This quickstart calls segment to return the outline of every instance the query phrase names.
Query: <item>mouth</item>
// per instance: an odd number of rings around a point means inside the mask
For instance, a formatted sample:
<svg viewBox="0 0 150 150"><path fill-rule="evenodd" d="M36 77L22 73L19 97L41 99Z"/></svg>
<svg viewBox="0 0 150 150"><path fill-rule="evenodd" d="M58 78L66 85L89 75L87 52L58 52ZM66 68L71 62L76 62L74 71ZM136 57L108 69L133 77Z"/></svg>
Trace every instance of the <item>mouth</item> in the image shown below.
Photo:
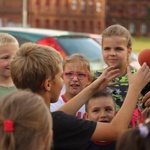
<svg viewBox="0 0 150 150"><path fill-rule="evenodd" d="M113 62L117 61L117 59L110 59L107 61Z"/></svg>
<svg viewBox="0 0 150 150"><path fill-rule="evenodd" d="M80 86L77 84L71 84L70 86L73 88L78 88Z"/></svg>
<svg viewBox="0 0 150 150"><path fill-rule="evenodd" d="M104 120L100 121L98 122L108 123L108 121Z"/></svg>

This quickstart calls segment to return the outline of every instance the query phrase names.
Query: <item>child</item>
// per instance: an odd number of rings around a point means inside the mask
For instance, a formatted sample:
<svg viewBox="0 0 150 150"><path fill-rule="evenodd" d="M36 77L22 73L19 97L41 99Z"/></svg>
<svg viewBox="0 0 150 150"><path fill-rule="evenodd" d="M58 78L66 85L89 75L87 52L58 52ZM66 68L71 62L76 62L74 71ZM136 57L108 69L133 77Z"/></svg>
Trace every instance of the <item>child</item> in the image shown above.
<svg viewBox="0 0 150 150"><path fill-rule="evenodd" d="M45 104L43 99L42 97L32 93L33 92L25 91L16 91L9 94L3 98L0 102L0 149L3 150L42 150L40 149L50 150L50 147L52 139L52 121L51 116L49 110Z"/></svg>
<svg viewBox="0 0 150 150"><path fill-rule="evenodd" d="M148 66L144 63L142 67L133 76L130 72L128 67L129 84L130 82L128 93L125 101L122 107L111 122L112 123L105 123L85 120L83 119L79 119L75 116L73 116L82 105L94 94L101 91L108 86L116 85L110 81L118 76L118 69L114 69L114 66L110 67L104 71L102 75L70 100L57 111L52 113L53 123L53 129L54 133L53 137L54 143L54 149L64 149L71 150L84 149L90 139L98 141L103 140L117 140L118 136L127 129L129 123L131 119L134 109L136 105L138 94L145 85L149 82L150 76L150 70ZM63 83L62 74L63 76L62 58L59 52L52 48L47 46L31 43L27 43L22 45L20 49L16 52L11 63L11 73L14 83L18 89L30 89L31 91L40 95L44 98L46 104L50 109L50 103L57 102ZM132 98L132 104L131 100Z"/></svg>
<svg viewBox="0 0 150 150"><path fill-rule="evenodd" d="M11 78L10 71L10 61L12 57L12 56L15 52L18 48L19 50L19 44L17 40L12 35L5 33L0 33L0 98L10 93L15 90L16 90L16 87L15 87Z"/></svg>
<svg viewBox="0 0 150 150"><path fill-rule="evenodd" d="M149 150L150 148L150 122L149 122L145 124L140 124L138 128L132 129L130 129L124 133L123 134L118 141L116 146L116 150L131 150L129 149L136 150Z"/></svg>
<svg viewBox="0 0 150 150"><path fill-rule="evenodd" d="M117 105L117 110L119 110L123 103L128 90L128 85L129 87L128 80L127 71L127 67L129 64L129 57L131 53L132 49L132 38L128 30L124 27L120 25L111 25L103 31L102 36L102 52L104 60L108 67L110 66L114 66L120 70L119 75L119 77L115 78L114 81L119 83L115 85L110 87L111 92L114 98ZM138 110L138 105L137 103L137 108L135 111L134 118L133 116L132 123L132 127L135 127L138 122L138 118L141 113L139 109ZM100 70L102 71L97 71L94 76L95 76L96 79L104 70ZM134 73L137 71L136 69L131 66L130 65L131 72Z"/></svg>
<svg viewBox="0 0 150 150"><path fill-rule="evenodd" d="M109 91L103 90L105 91L103 91L99 93L94 94L86 103L85 108L86 110L85 115L85 119L94 121L99 122L103 122L110 123L112 119L113 119L116 114L116 105L114 100L112 96ZM107 150L115 150L115 142L109 141L90 141L87 146L86 150Z"/></svg>
<svg viewBox="0 0 150 150"><path fill-rule="evenodd" d="M67 102L81 91L87 86L91 83L93 78L90 69L90 65L86 57L80 54L73 54L67 57L66 57L63 63L63 68L64 74L63 72L63 77L65 88L66 89L65 93L60 96L58 101L55 103L51 104L51 112L55 111ZM77 117L82 119L85 112L85 106L83 105L78 111L76 114Z"/></svg>

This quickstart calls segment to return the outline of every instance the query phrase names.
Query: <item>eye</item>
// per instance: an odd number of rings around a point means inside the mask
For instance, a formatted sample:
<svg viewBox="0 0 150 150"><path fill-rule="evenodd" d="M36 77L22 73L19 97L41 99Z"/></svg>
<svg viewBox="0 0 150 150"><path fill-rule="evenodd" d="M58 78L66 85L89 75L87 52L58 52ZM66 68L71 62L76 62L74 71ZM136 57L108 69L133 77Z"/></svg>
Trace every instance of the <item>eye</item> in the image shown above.
<svg viewBox="0 0 150 150"><path fill-rule="evenodd" d="M95 109L91 112L99 112L99 109Z"/></svg>
<svg viewBox="0 0 150 150"><path fill-rule="evenodd" d="M103 50L107 51L111 49L109 47L105 47L104 46Z"/></svg>
<svg viewBox="0 0 150 150"><path fill-rule="evenodd" d="M115 49L116 51L120 51L125 50L121 47L116 47Z"/></svg>
<svg viewBox="0 0 150 150"><path fill-rule="evenodd" d="M86 76L86 74L82 73L78 73L78 76L82 78L85 78Z"/></svg>
<svg viewBox="0 0 150 150"><path fill-rule="evenodd" d="M71 72L66 72L65 75L69 77L72 77L73 75L73 73Z"/></svg>
<svg viewBox="0 0 150 150"><path fill-rule="evenodd" d="M107 108L104 110L108 111L112 111L114 109L110 108Z"/></svg>
<svg viewBox="0 0 150 150"><path fill-rule="evenodd" d="M6 57L2 57L2 59L9 59L9 56L4 56Z"/></svg>

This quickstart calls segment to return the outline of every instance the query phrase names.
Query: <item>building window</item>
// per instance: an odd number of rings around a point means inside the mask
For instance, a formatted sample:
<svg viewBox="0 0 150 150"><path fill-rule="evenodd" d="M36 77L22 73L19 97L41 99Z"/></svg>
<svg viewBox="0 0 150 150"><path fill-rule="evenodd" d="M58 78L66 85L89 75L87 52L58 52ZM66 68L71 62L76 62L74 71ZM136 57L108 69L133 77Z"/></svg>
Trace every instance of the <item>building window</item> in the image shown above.
<svg viewBox="0 0 150 150"><path fill-rule="evenodd" d="M81 22L81 30L84 31L85 31L85 21L83 19Z"/></svg>
<svg viewBox="0 0 150 150"><path fill-rule="evenodd" d="M137 10L136 5L132 4L134 5L131 5L130 10L130 14L133 16L135 16L137 12Z"/></svg>
<svg viewBox="0 0 150 150"><path fill-rule="evenodd" d="M60 2L59 4L60 0L55 0L55 5L58 9Z"/></svg>
<svg viewBox="0 0 150 150"><path fill-rule="evenodd" d="M72 10L76 10L77 8L77 0L72 0Z"/></svg>
<svg viewBox="0 0 150 150"><path fill-rule="evenodd" d="M119 5L118 8L118 14L119 16L123 16L123 14L124 10L121 8L125 7L123 5Z"/></svg>
<svg viewBox="0 0 150 150"><path fill-rule="evenodd" d="M65 8L68 8L69 7L69 3L68 0L65 0Z"/></svg>
<svg viewBox="0 0 150 150"><path fill-rule="evenodd" d="M97 23L97 30L100 31L101 27L101 22L99 20Z"/></svg>
<svg viewBox="0 0 150 150"><path fill-rule="evenodd" d="M88 2L89 6L93 6L93 0L89 0L89 4Z"/></svg>
<svg viewBox="0 0 150 150"><path fill-rule="evenodd" d="M101 12L101 2L96 2L96 12L99 12L97 13Z"/></svg>
<svg viewBox="0 0 150 150"><path fill-rule="evenodd" d="M59 24L60 26L59 21L60 20L55 20L54 25L56 26L53 28L58 29L59 29Z"/></svg>
<svg viewBox="0 0 150 150"><path fill-rule="evenodd" d="M147 26L144 22L143 25L142 23L140 27L141 33L142 35L146 35L147 33Z"/></svg>
<svg viewBox="0 0 150 150"><path fill-rule="evenodd" d="M73 30L73 31L77 31L77 22L75 21L72 22Z"/></svg>
<svg viewBox="0 0 150 150"><path fill-rule="evenodd" d="M111 8L108 4L106 7L106 16L110 14L111 10Z"/></svg>
<svg viewBox="0 0 150 150"><path fill-rule="evenodd" d="M93 32L93 26L94 28L93 21L91 21L89 22L90 32Z"/></svg>
<svg viewBox="0 0 150 150"><path fill-rule="evenodd" d="M36 0L35 4L37 5L35 6L40 6L40 0Z"/></svg>
<svg viewBox="0 0 150 150"><path fill-rule="evenodd" d="M38 19L35 20L35 25L36 27L40 27L40 20Z"/></svg>
<svg viewBox="0 0 150 150"><path fill-rule="evenodd" d="M147 14L147 7L148 6L144 5L142 6L141 7L141 16L146 16Z"/></svg>
<svg viewBox="0 0 150 150"><path fill-rule="evenodd" d="M50 27L50 23L48 19L46 19L45 22L45 27L48 28Z"/></svg>
<svg viewBox="0 0 150 150"><path fill-rule="evenodd" d="M50 0L45 0L45 5L48 6L50 5Z"/></svg>
<svg viewBox="0 0 150 150"><path fill-rule="evenodd" d="M136 28L135 25L132 23L130 23L129 26L129 31L133 36L135 33Z"/></svg>
<svg viewBox="0 0 150 150"><path fill-rule="evenodd" d="M81 0L81 4L79 5L81 5L81 9L82 11L85 10L85 0Z"/></svg>
<svg viewBox="0 0 150 150"><path fill-rule="evenodd" d="M68 21L66 19L64 22L64 29L67 30L68 30Z"/></svg>

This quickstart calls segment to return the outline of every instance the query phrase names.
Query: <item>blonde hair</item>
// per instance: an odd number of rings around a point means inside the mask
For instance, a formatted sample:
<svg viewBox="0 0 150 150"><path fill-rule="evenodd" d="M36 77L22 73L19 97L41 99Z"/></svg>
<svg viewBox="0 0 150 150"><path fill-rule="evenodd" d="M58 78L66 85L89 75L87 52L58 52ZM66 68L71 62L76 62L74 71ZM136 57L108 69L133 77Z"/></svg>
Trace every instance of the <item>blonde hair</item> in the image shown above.
<svg viewBox="0 0 150 150"><path fill-rule="evenodd" d="M17 88L22 89L30 89L34 92L38 92L42 90L42 85L43 83L47 78L54 79L56 74L59 72L59 68L58 63L59 65L62 61L62 57L59 52L52 48L48 46L41 45L33 43L26 43L25 45L24 43L16 53L13 58L10 65L11 67L11 73L12 79Z"/></svg>
<svg viewBox="0 0 150 150"><path fill-rule="evenodd" d="M90 64L88 60L85 56L81 55L82 54L74 53L76 54L71 54L73 55L67 56L64 60L63 65L63 69L64 71L65 67L68 63L79 62L80 62L81 66L85 71L87 74L88 72L89 78L93 78L93 76L90 68Z"/></svg>
<svg viewBox="0 0 150 150"><path fill-rule="evenodd" d="M47 142L47 150L51 149L50 148L51 141L49 136L52 131L52 119L49 110L44 102L43 98L41 96L31 93L33 92L27 91L15 91L4 98L0 100L0 149L3 150L33 150L37 150L42 146L44 139L49 138ZM13 122L14 124L14 131L10 132L4 131L4 126L3 124L5 120L9 120Z"/></svg>
<svg viewBox="0 0 150 150"><path fill-rule="evenodd" d="M116 25L112 25L105 29L102 33L102 42L103 44L103 39L106 37L116 36L123 37L126 39L127 47L129 47L127 48L132 47L132 38L130 32L124 27L118 24L114 24Z"/></svg>
<svg viewBox="0 0 150 150"><path fill-rule="evenodd" d="M7 33L0 33L0 46L14 45L16 45L19 49L19 44L16 38L13 36Z"/></svg>

